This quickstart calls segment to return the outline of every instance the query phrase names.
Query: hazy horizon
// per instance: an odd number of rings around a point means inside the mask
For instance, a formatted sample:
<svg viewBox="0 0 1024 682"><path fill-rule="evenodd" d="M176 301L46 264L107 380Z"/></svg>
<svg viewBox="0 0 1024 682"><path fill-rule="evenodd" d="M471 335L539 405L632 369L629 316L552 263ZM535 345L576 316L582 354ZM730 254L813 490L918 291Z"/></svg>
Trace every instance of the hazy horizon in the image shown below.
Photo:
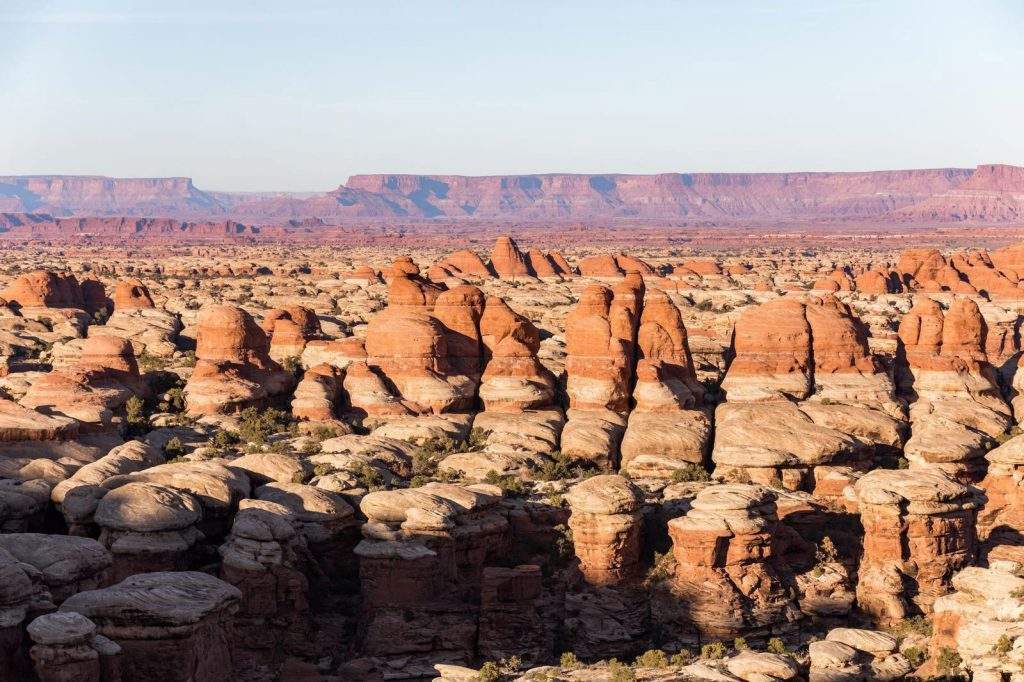
<svg viewBox="0 0 1024 682"><path fill-rule="evenodd" d="M792 2L773 9L754 2L706 3L525 3L514 9L493 3L335 7L333 2L305 2L288 11L271 2L185 3L185 9L166 10L157 2L8 0L0 10L3 106L0 110L0 175L75 174L120 177L191 177L199 188L215 191L328 191L358 173L478 175L596 173L857 171L960 167L989 163L1024 165L1024 94L1018 85L1024 61L1024 5L992 0L968 7L956 3Z"/></svg>

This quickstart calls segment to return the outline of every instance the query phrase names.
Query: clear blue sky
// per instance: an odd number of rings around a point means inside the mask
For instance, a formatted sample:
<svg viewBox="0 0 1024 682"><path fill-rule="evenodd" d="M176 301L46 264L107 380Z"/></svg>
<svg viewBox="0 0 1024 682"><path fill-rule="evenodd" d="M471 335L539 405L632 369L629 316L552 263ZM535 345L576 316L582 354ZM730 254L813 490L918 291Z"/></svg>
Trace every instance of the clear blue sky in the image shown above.
<svg viewBox="0 0 1024 682"><path fill-rule="evenodd" d="M89 173L125 176L190 175L201 188L232 190L328 190L352 174L365 172L462 173L849 170L1024 162L1024 2L1017 0L786 2L710 0L703 2L413 1L305 2L298 0L256 1L0 0L0 173Z"/></svg>

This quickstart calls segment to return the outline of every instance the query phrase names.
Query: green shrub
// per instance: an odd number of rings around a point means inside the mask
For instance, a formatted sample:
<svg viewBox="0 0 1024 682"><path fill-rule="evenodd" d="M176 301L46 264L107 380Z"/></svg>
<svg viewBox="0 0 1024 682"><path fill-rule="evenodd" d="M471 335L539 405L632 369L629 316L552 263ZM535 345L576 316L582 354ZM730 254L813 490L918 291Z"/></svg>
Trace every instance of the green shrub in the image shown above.
<svg viewBox="0 0 1024 682"><path fill-rule="evenodd" d="M479 669L478 678L479 682L498 682L501 678L501 673L497 664L493 662L488 661Z"/></svg>
<svg viewBox="0 0 1024 682"><path fill-rule="evenodd" d="M673 471L671 479L672 483L695 482L710 481L710 474L703 466L693 463L687 463L684 466Z"/></svg>
<svg viewBox="0 0 1024 682"><path fill-rule="evenodd" d="M909 635L914 634L929 637L932 635L932 626L930 621L924 616L916 616L904 619L895 623L888 628L891 633L899 638L903 638Z"/></svg>
<svg viewBox="0 0 1024 682"><path fill-rule="evenodd" d="M296 356L290 356L282 359L281 365L283 369L297 376L301 373L302 369L300 358Z"/></svg>
<svg viewBox="0 0 1024 682"><path fill-rule="evenodd" d="M261 412L256 407L250 407L241 411L238 416L239 422L239 435L245 442L260 444L265 443L269 436L289 430L292 423L290 418L287 414L280 410L269 408Z"/></svg>
<svg viewBox="0 0 1024 682"><path fill-rule="evenodd" d="M338 436L336 428L323 425L318 425L313 427L309 433L309 436L321 442Z"/></svg>
<svg viewBox="0 0 1024 682"><path fill-rule="evenodd" d="M749 646L745 638L741 637L736 637L733 641L733 649L738 652L741 651L748 650Z"/></svg>
<svg viewBox="0 0 1024 682"><path fill-rule="evenodd" d="M1004 655L1010 652L1013 646L1013 641L1009 636L1004 634L999 639L993 647L993 653Z"/></svg>
<svg viewBox="0 0 1024 682"><path fill-rule="evenodd" d="M649 668L663 668L668 667L669 663L668 657L664 651L655 649L647 651L636 658L634 664L636 667Z"/></svg>
<svg viewBox="0 0 1024 682"><path fill-rule="evenodd" d="M232 432L222 429L218 429L213 435L208 443L211 448L221 453L230 450L232 446L238 444L240 440L239 436Z"/></svg>
<svg viewBox="0 0 1024 682"><path fill-rule="evenodd" d="M1014 598L1020 599L1024 598L1024 587L1014 589L1009 595Z"/></svg>
<svg viewBox="0 0 1024 682"><path fill-rule="evenodd" d="M613 658L608 663L608 667L610 674L610 678L611 682L634 682L636 679L635 673L626 665Z"/></svg>
<svg viewBox="0 0 1024 682"><path fill-rule="evenodd" d="M564 668L573 669L580 667L580 662L576 655L572 652L565 652L560 655L559 663L560 667Z"/></svg>
<svg viewBox="0 0 1024 682"><path fill-rule="evenodd" d="M356 479L359 486L371 491L380 490L384 485L384 481L382 475L377 470L365 463L361 463L350 471Z"/></svg>
<svg viewBox="0 0 1024 682"><path fill-rule="evenodd" d="M913 647L908 647L901 652L908 660L915 669L923 665L927 658L927 651L921 647L911 646Z"/></svg>
<svg viewBox="0 0 1024 682"><path fill-rule="evenodd" d="M509 497L520 497L525 496L528 492L528 488L525 482L510 474L502 475L491 469L484 478L484 482L488 484L494 485L500 488L504 496Z"/></svg>
<svg viewBox="0 0 1024 682"><path fill-rule="evenodd" d="M936 668L939 673L943 675L950 675L959 669L962 664L962 659L959 653L954 649L947 647L942 647L936 660Z"/></svg>
<svg viewBox="0 0 1024 682"><path fill-rule="evenodd" d="M137 358L138 367L143 372L155 371L164 369L168 363L166 359L155 356L144 350Z"/></svg>
<svg viewBox="0 0 1024 682"><path fill-rule="evenodd" d="M789 652L784 642L779 637L773 637L768 640L766 647L766 652L777 654L785 654Z"/></svg>
<svg viewBox="0 0 1024 682"><path fill-rule="evenodd" d="M680 667L691 664L694 659L694 656L692 652L686 649L683 649L670 657L670 664L676 667Z"/></svg>
<svg viewBox="0 0 1024 682"><path fill-rule="evenodd" d="M125 403L125 407L126 421L129 426L135 428L141 428L148 425L148 421L145 412L145 404L143 399L138 396L132 395Z"/></svg>
<svg viewBox="0 0 1024 682"><path fill-rule="evenodd" d="M185 450L182 441L177 437L171 437L164 446L163 452L167 460L178 458L184 455Z"/></svg>
<svg viewBox="0 0 1024 682"><path fill-rule="evenodd" d="M701 658L713 660L719 660L724 658L727 653L727 648L725 644L721 642L714 642L703 645L701 648Z"/></svg>
<svg viewBox="0 0 1024 682"><path fill-rule="evenodd" d="M308 456L312 456L320 454L323 452L323 447L320 441L310 438L306 438L301 449L302 454Z"/></svg>
<svg viewBox="0 0 1024 682"><path fill-rule="evenodd" d="M670 551L665 553L655 553L654 560L644 579L644 586L649 589L655 585L665 581L671 576L676 563L674 555Z"/></svg>

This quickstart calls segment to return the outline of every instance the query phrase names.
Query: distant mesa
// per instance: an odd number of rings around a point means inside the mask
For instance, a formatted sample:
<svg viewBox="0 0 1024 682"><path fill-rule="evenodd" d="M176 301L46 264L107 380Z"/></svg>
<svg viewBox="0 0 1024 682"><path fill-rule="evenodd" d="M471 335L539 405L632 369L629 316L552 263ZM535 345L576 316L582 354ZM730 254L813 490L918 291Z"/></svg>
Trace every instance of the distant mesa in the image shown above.
<svg viewBox="0 0 1024 682"><path fill-rule="evenodd" d="M383 174L355 175L334 191L315 193L264 192L260 193L211 192L197 188L189 178L114 178L98 176L0 176L0 230L29 229L32 224L50 224L54 218L98 218L111 217L164 218L195 222L237 221L252 224L280 224L292 221L332 224L368 221L485 221L562 222L566 221L669 220L712 225L758 221L793 223L812 221L851 221L889 223L956 223L1003 224L1024 221L1024 167L990 164L971 169L957 168L856 172L604 174L552 174L473 176ZM18 214L35 214L32 218L18 218Z"/></svg>

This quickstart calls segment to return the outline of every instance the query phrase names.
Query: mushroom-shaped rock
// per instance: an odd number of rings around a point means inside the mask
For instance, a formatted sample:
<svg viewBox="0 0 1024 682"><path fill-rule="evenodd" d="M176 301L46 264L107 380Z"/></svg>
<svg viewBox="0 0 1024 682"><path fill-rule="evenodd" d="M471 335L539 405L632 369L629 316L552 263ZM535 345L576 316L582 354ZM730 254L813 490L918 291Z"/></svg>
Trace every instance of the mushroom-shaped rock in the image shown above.
<svg viewBox="0 0 1024 682"><path fill-rule="evenodd" d="M602 475L589 478L574 486L565 497L573 511L568 522L573 533L575 551L580 563L580 570L587 582L596 585L615 585L627 582L636 577L639 566L641 521L639 511L642 493L627 479L618 475Z"/></svg>

